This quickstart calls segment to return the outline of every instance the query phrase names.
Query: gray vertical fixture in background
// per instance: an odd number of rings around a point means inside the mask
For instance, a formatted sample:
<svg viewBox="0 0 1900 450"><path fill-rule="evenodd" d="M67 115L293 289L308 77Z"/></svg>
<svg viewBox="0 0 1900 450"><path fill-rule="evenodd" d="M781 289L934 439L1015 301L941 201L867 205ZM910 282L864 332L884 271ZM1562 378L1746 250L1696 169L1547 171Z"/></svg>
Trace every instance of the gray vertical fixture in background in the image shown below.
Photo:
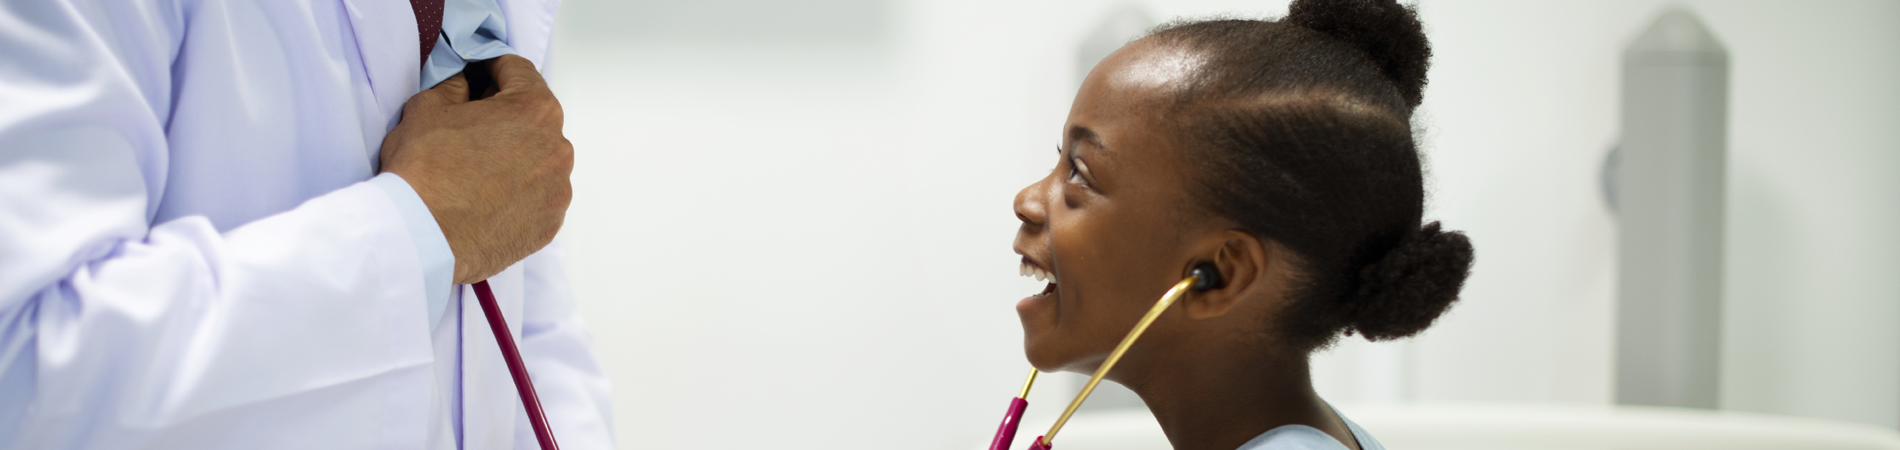
<svg viewBox="0 0 1900 450"><path fill-rule="evenodd" d="M1124 3L1115 7L1102 20L1081 42L1077 51L1075 84L1078 88L1095 65L1112 53L1157 24L1138 4ZM1087 410L1145 408L1145 403L1132 391L1115 382L1101 383L1080 409ZM1086 382L1090 374L1065 374L1077 391Z"/></svg>
<svg viewBox="0 0 1900 450"><path fill-rule="evenodd" d="M1614 161L1614 202L1618 224L1618 270L1615 393L1617 403L1702 408L1718 408L1719 392L1725 193L1728 75L1728 52L1695 16L1683 9L1670 9L1661 14L1626 50L1622 59L1621 138Z"/></svg>

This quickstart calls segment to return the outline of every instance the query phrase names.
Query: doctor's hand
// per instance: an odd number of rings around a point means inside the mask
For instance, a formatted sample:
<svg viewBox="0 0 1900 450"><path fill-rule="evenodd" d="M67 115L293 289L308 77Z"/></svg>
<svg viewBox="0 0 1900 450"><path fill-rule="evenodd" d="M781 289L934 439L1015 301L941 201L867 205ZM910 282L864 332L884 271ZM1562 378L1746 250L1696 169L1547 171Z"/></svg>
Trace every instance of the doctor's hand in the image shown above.
<svg viewBox="0 0 1900 450"><path fill-rule="evenodd" d="M405 105L400 123L389 134L381 147L381 170L401 176L419 194L446 236L455 259L454 283L467 284L486 279L549 244L561 226L572 195L569 177L573 166L573 145L562 135L563 109L531 62L510 54L487 62L499 91L491 97L469 102L467 80L460 74L412 97Z"/></svg>

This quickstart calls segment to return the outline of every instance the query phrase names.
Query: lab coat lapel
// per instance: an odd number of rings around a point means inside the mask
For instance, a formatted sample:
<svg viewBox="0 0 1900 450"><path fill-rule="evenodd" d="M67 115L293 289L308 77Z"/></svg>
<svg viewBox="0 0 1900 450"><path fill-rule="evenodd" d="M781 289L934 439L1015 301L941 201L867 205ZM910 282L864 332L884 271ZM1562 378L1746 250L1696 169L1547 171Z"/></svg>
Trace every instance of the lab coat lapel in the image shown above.
<svg viewBox="0 0 1900 450"><path fill-rule="evenodd" d="M550 50L552 33L556 12L560 4L560 0L497 0L509 30L508 44L522 57L534 63L537 68L545 74L547 70L547 58Z"/></svg>
<svg viewBox="0 0 1900 450"><path fill-rule="evenodd" d="M407 2L383 0L343 0L360 55L379 111L383 114L385 131L393 128L400 118L401 108L409 98L419 91L420 79L420 56L416 50L419 46L417 29L413 11Z"/></svg>
<svg viewBox="0 0 1900 450"><path fill-rule="evenodd" d="M526 421L525 411L522 407L515 387L492 331L488 326L478 301L471 288L464 286L462 312L463 348L463 424L464 448L473 450L514 448L516 441L515 426ZM514 266L489 279L490 285L510 329L508 334L518 342L523 318L523 275L519 266Z"/></svg>

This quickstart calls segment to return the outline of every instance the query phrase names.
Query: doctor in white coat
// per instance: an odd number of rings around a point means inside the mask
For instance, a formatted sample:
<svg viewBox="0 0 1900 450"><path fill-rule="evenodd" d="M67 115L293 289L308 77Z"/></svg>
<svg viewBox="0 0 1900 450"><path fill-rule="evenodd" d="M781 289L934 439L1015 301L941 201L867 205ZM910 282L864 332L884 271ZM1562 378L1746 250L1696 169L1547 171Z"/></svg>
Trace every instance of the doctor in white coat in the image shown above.
<svg viewBox="0 0 1900 450"><path fill-rule="evenodd" d="M489 278L557 435L567 450L612 448L607 383L593 357L552 239L568 203L572 150L560 133L560 107L540 77L557 0L146 0L140 1L22 0L0 3L0 448L382 449L535 448L535 441L492 336L465 284ZM501 90L493 99L467 102L459 76L423 92L463 63L513 53L491 64ZM442 23L433 48L424 34L438 14Z"/></svg>

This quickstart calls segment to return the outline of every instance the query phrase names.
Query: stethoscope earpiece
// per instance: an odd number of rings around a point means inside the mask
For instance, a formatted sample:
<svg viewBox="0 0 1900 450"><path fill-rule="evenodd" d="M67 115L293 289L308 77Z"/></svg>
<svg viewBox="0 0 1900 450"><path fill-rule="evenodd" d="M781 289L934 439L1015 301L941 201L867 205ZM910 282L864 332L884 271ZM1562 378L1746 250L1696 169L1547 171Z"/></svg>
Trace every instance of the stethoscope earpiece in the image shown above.
<svg viewBox="0 0 1900 450"><path fill-rule="evenodd" d="M1196 282L1190 287L1196 291L1207 291L1217 289L1224 287L1224 280L1218 268L1211 262L1204 261L1195 265L1190 274L1196 278Z"/></svg>

